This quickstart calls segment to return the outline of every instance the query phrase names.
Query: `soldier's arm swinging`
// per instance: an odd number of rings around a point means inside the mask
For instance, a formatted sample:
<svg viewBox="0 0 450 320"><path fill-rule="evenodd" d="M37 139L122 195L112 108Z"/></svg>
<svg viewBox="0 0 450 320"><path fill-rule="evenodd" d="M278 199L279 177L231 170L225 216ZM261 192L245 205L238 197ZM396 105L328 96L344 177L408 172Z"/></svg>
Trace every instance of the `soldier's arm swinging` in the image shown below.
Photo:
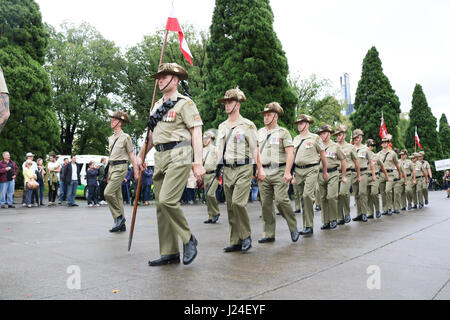
<svg viewBox="0 0 450 320"><path fill-rule="evenodd" d="M0 133L6 124L10 116L9 101L9 95L6 93L0 93Z"/></svg>
<svg viewBox="0 0 450 320"><path fill-rule="evenodd" d="M358 159L354 159L353 161L355 165L355 167L357 174L357 181L360 182L361 182L360 167Z"/></svg>
<svg viewBox="0 0 450 320"><path fill-rule="evenodd" d="M347 183L346 174L346 160L344 159L342 159L341 162L342 179L342 182L346 184Z"/></svg>
<svg viewBox="0 0 450 320"><path fill-rule="evenodd" d="M375 170L374 162L373 160L369 160L369 165L371 170L372 176L372 181L374 182L376 181ZM386 170L385 170L383 166L384 173L385 171L387 182L388 180L388 178Z"/></svg>
<svg viewBox="0 0 450 320"><path fill-rule="evenodd" d="M292 146L284 148L287 155L286 162L286 167L285 171L284 178L285 183L289 183L292 179L291 170L293 165L294 157L294 147Z"/></svg>
<svg viewBox="0 0 450 320"><path fill-rule="evenodd" d="M323 175L323 180L327 180L328 179L327 166L327 161L325 155L325 151L323 150L321 151L320 152L320 156L322 165Z"/></svg>
<svg viewBox="0 0 450 320"><path fill-rule="evenodd" d="M192 145L194 154L194 161L192 165L193 172L198 181L199 180L205 175L206 171L203 166L202 161L203 152L202 145L202 126L195 126L197 127L190 128L191 137L192 141Z"/></svg>

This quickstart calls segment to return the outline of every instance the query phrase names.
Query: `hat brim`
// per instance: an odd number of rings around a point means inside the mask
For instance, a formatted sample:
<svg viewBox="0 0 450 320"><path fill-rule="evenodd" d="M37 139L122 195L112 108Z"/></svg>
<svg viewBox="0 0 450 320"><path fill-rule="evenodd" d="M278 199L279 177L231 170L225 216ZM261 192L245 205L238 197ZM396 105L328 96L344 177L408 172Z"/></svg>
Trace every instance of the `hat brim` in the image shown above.
<svg viewBox="0 0 450 320"><path fill-rule="evenodd" d="M279 114L281 113L274 110L264 110L260 112L257 113L260 114L271 113L275 113L279 115L279 116L283 114Z"/></svg>
<svg viewBox="0 0 450 320"><path fill-rule="evenodd" d="M167 75L171 75L176 76L181 80L187 80L188 78L188 74L182 73L176 73L164 72L161 72L151 75L152 78L159 79L163 76Z"/></svg>
<svg viewBox="0 0 450 320"><path fill-rule="evenodd" d="M346 131L339 130L339 131L334 132L333 135L339 135L337 134L342 133L346 134Z"/></svg>
<svg viewBox="0 0 450 320"><path fill-rule="evenodd" d="M310 120L312 121L305 119L301 119L303 120L298 120L292 123L293 124L297 124L302 122L306 122L312 124L314 123L314 120Z"/></svg>
<svg viewBox="0 0 450 320"><path fill-rule="evenodd" d="M329 132L331 134L335 133L329 130L320 130L315 134L319 134L318 135L324 132Z"/></svg>
<svg viewBox="0 0 450 320"><path fill-rule="evenodd" d="M128 119L127 118L123 119L122 119L118 117L113 115L109 115L110 118L113 118L125 123L130 123L132 122Z"/></svg>

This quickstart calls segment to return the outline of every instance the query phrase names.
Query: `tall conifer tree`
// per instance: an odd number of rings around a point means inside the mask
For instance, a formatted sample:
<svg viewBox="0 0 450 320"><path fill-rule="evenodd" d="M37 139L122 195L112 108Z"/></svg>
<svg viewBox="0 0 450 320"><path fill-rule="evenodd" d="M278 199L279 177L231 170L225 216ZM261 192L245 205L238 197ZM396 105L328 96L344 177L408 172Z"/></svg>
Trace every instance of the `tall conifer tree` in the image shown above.
<svg viewBox="0 0 450 320"><path fill-rule="evenodd" d="M444 159L446 159L450 158L450 126L449 126L447 118L445 114L442 114L442 115L439 122L439 136L442 148L442 155Z"/></svg>
<svg viewBox="0 0 450 320"><path fill-rule="evenodd" d="M298 100L295 93L288 83L288 62L279 40L273 29L274 16L268 0L217 0L210 29L210 38L207 46L206 77L206 90L201 99L200 111L206 128L213 127L217 128L219 124L227 118L222 105L217 103L217 99L222 98L227 90L238 86L246 95L248 101L241 105L241 114L245 117L251 119L259 127L263 127L263 118L257 113L264 108L265 104L276 101L281 104L285 112L280 121L288 127L295 117L295 106Z"/></svg>
<svg viewBox="0 0 450 320"><path fill-rule="evenodd" d="M382 64L378 52L373 46L366 55L363 61L361 79L359 80L354 103L355 112L350 117L354 129L359 128L363 130L365 134L365 139L372 138L380 145L381 141L379 133L381 121L382 113L389 133L393 135L393 144L396 145L398 141L398 126L401 112L399 99L392 87L389 80L383 72Z"/></svg>

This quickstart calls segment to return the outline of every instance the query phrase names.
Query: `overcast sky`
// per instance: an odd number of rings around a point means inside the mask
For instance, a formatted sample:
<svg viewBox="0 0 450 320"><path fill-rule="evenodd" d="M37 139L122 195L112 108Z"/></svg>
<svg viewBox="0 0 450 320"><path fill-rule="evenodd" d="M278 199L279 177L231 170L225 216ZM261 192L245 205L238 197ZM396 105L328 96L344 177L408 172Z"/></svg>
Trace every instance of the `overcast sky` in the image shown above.
<svg viewBox="0 0 450 320"><path fill-rule="evenodd" d="M416 83L422 84L428 103L438 122L443 112L450 119L450 1L446 0L328 0L302 1L270 0L274 16L274 28L286 53L291 73L297 73L306 78L313 74L331 80L337 90L340 86L339 78L345 72L350 74L350 86L353 102L361 71L363 58L371 47L375 46L380 54L384 72L400 99L402 112L410 112L412 95ZM36 0L40 6L44 21L56 27L65 20L78 24L83 21L89 22L106 38L112 40L122 48L133 46L142 40L144 35L151 33L166 22L173 0L60 0ZM209 30L215 4L215 0L174 0L176 11L180 23L190 23L202 30Z"/></svg>

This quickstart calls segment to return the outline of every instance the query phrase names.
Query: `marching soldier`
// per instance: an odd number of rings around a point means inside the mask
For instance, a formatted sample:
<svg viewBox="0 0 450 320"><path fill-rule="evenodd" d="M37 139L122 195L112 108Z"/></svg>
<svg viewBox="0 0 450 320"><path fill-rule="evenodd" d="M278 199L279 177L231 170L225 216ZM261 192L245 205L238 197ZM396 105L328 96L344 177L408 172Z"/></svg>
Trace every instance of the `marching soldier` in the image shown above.
<svg viewBox="0 0 450 320"><path fill-rule="evenodd" d="M389 177L387 172L383 164L378 155L373 153L373 149L375 145L374 139L369 139L365 142L373 158L372 161L374 165L375 169L376 180L369 179L368 188L368 214L367 219L374 219L374 212L377 219L381 217L379 195L379 186L381 171L385 174L386 181L389 181Z"/></svg>
<svg viewBox="0 0 450 320"><path fill-rule="evenodd" d="M346 173L347 183L343 183L342 178L339 179L338 213L337 220L338 218L338 225L342 225L351 221L350 210L350 188L353 183L361 181L360 168L358 160L356 154L356 150L355 146L345 141L346 133L348 129L345 125L340 125L334 134L336 136L337 142L339 146L344 154L346 158ZM339 168L339 172L342 173L343 172L342 168Z"/></svg>
<svg viewBox="0 0 450 320"><path fill-rule="evenodd" d="M355 129L352 134L354 140L356 151L358 161L360 165L361 181L357 181L353 184L353 188L355 195L355 199L357 207L357 216L352 221L360 221L367 222L368 206L368 197L367 190L368 192L369 179L371 178L374 183L376 181L375 170L373 162L372 163L373 156L372 154L366 145L362 144L364 134L361 129Z"/></svg>
<svg viewBox="0 0 450 320"><path fill-rule="evenodd" d="M122 127L123 123L130 123L131 121L127 113L119 110L110 116L111 120L111 127L115 133L109 138L109 155L107 179L108 183L104 191L104 195L115 223L110 232L119 232L126 231L122 193L121 188L122 182L127 174L128 170L128 162L130 159L134 169L137 170L134 154L134 151L130 136L122 131Z"/></svg>
<svg viewBox="0 0 450 320"><path fill-rule="evenodd" d="M179 236L183 243L183 264L188 265L197 257L197 240L192 233L180 205L180 200L191 170L199 181L204 176L205 170L202 164L202 121L195 103L188 97L180 94L177 89L179 82L188 78L188 74L182 67L175 63L163 63L152 77L158 79L158 85L163 96L155 105L150 117L147 148L140 151L137 161L140 170L144 170L142 159L150 150L154 146L156 150L155 157L155 166L153 179L155 194L159 241L161 258L149 261L149 266L159 266L180 262L178 239Z"/></svg>
<svg viewBox="0 0 450 320"><path fill-rule="evenodd" d="M213 179L216 167L218 161L217 156L217 147L212 143L216 136L213 130L209 130L204 133L203 138L203 165L206 171L204 178L203 176L204 186L204 192L209 192L205 196L207 206L208 218L209 219L203 222L208 224L212 223L216 223L218 221L220 214L219 207L216 198L215 194L218 186L218 179ZM212 185L210 188L210 183Z"/></svg>
<svg viewBox="0 0 450 320"><path fill-rule="evenodd" d="M432 173L430 165L428 161L424 160L424 151L420 151L419 154L420 155L418 161L421 161L423 165L423 167L426 171L428 180L431 180L432 178ZM428 205L428 181L423 190L423 192L425 201L425 205Z"/></svg>
<svg viewBox="0 0 450 320"><path fill-rule="evenodd" d="M217 142L219 163L217 169L221 166L221 162L223 159L223 182L227 206L228 217L230 228L230 245L224 248L224 252L231 252L238 251L247 252L251 247L251 232L250 223L246 206L247 205L253 172L252 157L256 162L258 179L262 182L266 176L262 167L259 151L257 144L257 131L253 122L245 118L240 115L240 109L241 103L246 101L245 94L238 88L227 90L223 99L218 100L219 103L225 103L225 110L228 115L228 119L219 125Z"/></svg>
<svg viewBox="0 0 450 320"><path fill-rule="evenodd" d="M416 183L413 187L413 200L414 204L413 209L418 209L416 208L422 209L424 205L424 196L423 191L425 183L428 184L428 179L426 170L423 168L423 164L419 161L420 155L419 153L412 153L412 159L413 167L415 171L416 179Z"/></svg>
<svg viewBox="0 0 450 320"><path fill-rule="evenodd" d="M273 206L274 199L278 212L285 218L289 228L292 242L296 242L299 237L299 233L297 229L297 221L289 199L288 191L290 182L292 180L291 169L294 159L293 146L293 142L289 131L278 126L278 117L283 114L283 109L276 101L266 105L263 111L258 113L264 115L264 121L265 127L258 130L258 145L261 156L261 162L266 174L266 178L259 185L262 207L263 229L263 237L257 241L261 243L275 242L275 233L276 221Z"/></svg>
<svg viewBox="0 0 450 320"><path fill-rule="evenodd" d="M413 191L412 187L416 183L416 179L415 170L413 170L413 165L411 160L407 159L407 150L405 149L400 152L401 159L399 162L402 169L406 175L407 179L407 183L406 187L402 182L403 189L402 192L402 196L400 202L400 206L405 209L407 204L408 211L412 209Z"/></svg>
<svg viewBox="0 0 450 320"><path fill-rule="evenodd" d="M338 211L339 181L341 179L343 184L347 184L346 171L346 158L338 144L330 139L332 134L334 134L334 129L325 123L320 129L317 134L319 135L323 143L325 156L327 164L326 172L328 173L328 177L325 181L322 174L325 170L320 168L318 178L320 200L320 204L322 211L323 223L322 230L329 229L334 229L337 227ZM339 177L339 166L341 169L341 177Z"/></svg>
<svg viewBox="0 0 450 320"><path fill-rule="evenodd" d="M394 209L393 192L394 185L395 179L394 169L397 169L399 177L403 178L405 182L405 185L407 185L406 175L404 175L398 163L397 154L393 150L389 150L389 142L391 141L392 137L389 133L386 137L382 138L382 150L378 153L379 157L383 163L389 176L389 182L383 177L380 178L380 191L382 199L383 215L392 215L393 212L397 213L401 212L397 209Z"/></svg>
<svg viewBox="0 0 450 320"><path fill-rule="evenodd" d="M327 160L325 156L323 143L319 136L313 133L309 132L309 127L314 121L312 117L301 113L294 124L296 124L300 134L294 138L294 167L295 165L293 182L297 185L301 196L303 209L303 230L299 233L304 236L309 236L313 234L314 205L315 199L314 192L315 192L319 170L319 159L322 163L322 177L325 182L328 178L327 167Z"/></svg>

